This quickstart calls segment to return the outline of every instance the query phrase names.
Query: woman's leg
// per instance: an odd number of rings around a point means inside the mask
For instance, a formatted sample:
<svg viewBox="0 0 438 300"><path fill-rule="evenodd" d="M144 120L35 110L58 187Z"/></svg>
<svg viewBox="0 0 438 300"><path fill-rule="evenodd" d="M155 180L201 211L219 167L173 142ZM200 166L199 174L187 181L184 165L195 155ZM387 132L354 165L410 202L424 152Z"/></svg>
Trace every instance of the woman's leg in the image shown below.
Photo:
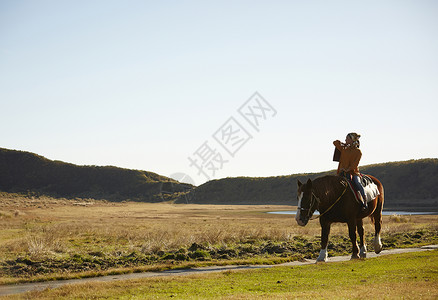
<svg viewBox="0 0 438 300"><path fill-rule="evenodd" d="M353 175L353 181L356 187L356 188L360 193L361 194L364 206L366 206L367 205L364 190L362 184L360 182L359 176L357 175Z"/></svg>

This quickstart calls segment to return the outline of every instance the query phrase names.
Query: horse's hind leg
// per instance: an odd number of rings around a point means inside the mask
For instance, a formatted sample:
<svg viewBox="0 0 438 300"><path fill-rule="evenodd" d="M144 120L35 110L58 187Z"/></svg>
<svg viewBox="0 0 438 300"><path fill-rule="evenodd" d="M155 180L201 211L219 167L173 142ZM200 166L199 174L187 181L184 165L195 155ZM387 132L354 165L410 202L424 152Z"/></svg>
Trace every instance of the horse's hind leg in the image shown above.
<svg viewBox="0 0 438 300"><path fill-rule="evenodd" d="M358 259L359 257L358 252L359 254L359 248L357 244L356 228L357 226L356 220L352 220L347 223L348 224L349 236L352 243L353 252L351 258L352 259Z"/></svg>
<svg viewBox="0 0 438 300"><path fill-rule="evenodd" d="M362 258L366 258L366 251L367 253L366 244L364 238L364 234L363 221L362 219L358 219L357 222L357 231L359 235L360 242L359 246L360 248L359 257Z"/></svg>
<svg viewBox="0 0 438 300"><path fill-rule="evenodd" d="M373 242L374 250L376 254L379 254L383 248L381 243L380 234L382 222L382 205L378 205L378 206L373 214L372 219L374 223L375 229L375 236Z"/></svg>

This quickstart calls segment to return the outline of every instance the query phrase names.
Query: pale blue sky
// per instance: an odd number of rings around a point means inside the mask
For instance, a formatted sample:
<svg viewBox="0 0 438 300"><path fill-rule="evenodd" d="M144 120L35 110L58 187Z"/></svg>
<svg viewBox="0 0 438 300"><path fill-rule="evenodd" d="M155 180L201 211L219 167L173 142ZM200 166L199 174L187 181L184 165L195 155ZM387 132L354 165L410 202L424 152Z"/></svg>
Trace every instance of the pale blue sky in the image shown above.
<svg viewBox="0 0 438 300"><path fill-rule="evenodd" d="M344 139L348 132L355 131L362 134L362 165L402 160L437 157L438 67L438 1L108 1L0 1L0 147L34 152L49 158L79 164L108 165L152 171L166 176L178 172L187 173L198 185L206 180L187 160L205 141L228 161L212 178L243 176L268 176L323 171L337 168L331 160L334 139ZM252 138L231 158L211 137L232 115L251 134ZM277 114L264 120L257 133L236 111L257 90L276 110Z"/></svg>

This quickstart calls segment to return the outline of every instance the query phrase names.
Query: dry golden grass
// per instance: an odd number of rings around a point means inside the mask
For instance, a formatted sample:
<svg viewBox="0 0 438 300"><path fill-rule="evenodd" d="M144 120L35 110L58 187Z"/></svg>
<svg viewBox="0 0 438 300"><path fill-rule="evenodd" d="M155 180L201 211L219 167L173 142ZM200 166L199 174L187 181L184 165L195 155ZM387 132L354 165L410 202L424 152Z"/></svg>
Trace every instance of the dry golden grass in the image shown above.
<svg viewBox="0 0 438 300"><path fill-rule="evenodd" d="M227 206L175 205L167 203L156 204L134 203L96 203L88 206L59 205L55 204L19 209L20 213L16 216L10 216L8 207L1 210L9 216L0 216L1 234L0 249L5 253L27 253L32 255L52 253L62 253L64 249L91 250L98 244L113 243L114 251L121 250L127 251L140 248L145 252L155 252L161 249L171 249L189 245L193 243L208 243L212 244L223 243L244 238L248 239L255 238L287 239L296 234L306 233L309 229L298 229L291 216L282 216L265 214L266 211L290 209L290 207L260 206Z"/></svg>
<svg viewBox="0 0 438 300"><path fill-rule="evenodd" d="M309 236L314 237L320 235L320 226L318 221L312 221L305 227L298 226L291 215L266 214L271 211L294 210L293 206L246 206L201 205L162 203L155 204L145 203L114 203L85 199L73 200L45 198L32 199L2 194L0 198L0 261L21 257L61 259L81 254L102 257L119 257L134 252L151 255L166 251L175 251L182 248L186 249L194 243L218 246L254 240L289 241L298 236ZM438 216L431 216L398 217L392 216L384 217L382 233L397 233L426 228L438 228ZM332 228L331 235L341 235L348 237L346 224L335 224ZM365 220L365 229L366 233L374 233L374 228L370 221Z"/></svg>
<svg viewBox="0 0 438 300"><path fill-rule="evenodd" d="M152 253L162 250L176 249L198 243L220 244L234 241L255 239L288 240L297 235L308 235L313 236L321 234L318 221L312 221L305 227L298 226L292 215L283 215L265 214L269 211L296 209L291 206L240 206L194 205L163 203L156 204L144 203L120 203L90 202L86 205L79 205L64 200L44 199L24 204L26 199L20 199L22 206L7 204L0 208L0 252L9 257L20 253L34 256L52 254L62 254L68 251L94 251L98 249L109 251L124 251L139 250ZM399 216L390 216L384 217L382 232L403 232L438 224L438 215L409 217ZM331 235L347 235L347 230L345 224L334 224ZM365 220L365 232L375 232L370 221Z"/></svg>

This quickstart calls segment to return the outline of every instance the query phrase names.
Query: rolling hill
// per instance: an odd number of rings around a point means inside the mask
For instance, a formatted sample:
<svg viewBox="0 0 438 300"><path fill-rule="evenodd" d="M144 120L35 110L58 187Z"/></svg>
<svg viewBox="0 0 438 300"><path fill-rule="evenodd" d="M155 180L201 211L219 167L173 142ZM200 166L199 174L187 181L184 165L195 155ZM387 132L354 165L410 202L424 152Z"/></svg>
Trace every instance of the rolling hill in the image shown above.
<svg viewBox="0 0 438 300"><path fill-rule="evenodd" d="M327 172L270 177L247 177L227 178L210 181L198 187L183 197L178 198L177 202L184 203L215 204L282 204L297 205L296 197L297 185L297 178L303 182L309 178L313 179L320 176L331 174L335 174L335 170ZM385 191L385 208L420 210L438 211L438 159L422 159L399 162L394 162L364 166L361 167L361 172L375 176L383 183Z"/></svg>
<svg viewBox="0 0 438 300"><path fill-rule="evenodd" d="M47 195L52 197L105 199L111 201L121 201L125 200L155 202L166 200L168 195L185 191L193 187L190 185L181 183L170 178L165 177L152 172L126 169L110 166L80 166L59 161L54 161L33 153L0 148L0 191L12 193L22 193L32 195Z"/></svg>
<svg viewBox="0 0 438 300"><path fill-rule="evenodd" d="M132 201L157 202L173 200L177 203L216 204L254 204L258 205L269 204L277 204L296 205L297 179L304 181L328 174L335 174L334 170L327 172L268 177L241 177L212 180L197 187L187 184L181 183L170 178L146 171L125 169L111 166L80 166L59 161L50 160L34 153L0 148L0 192L19 193L32 196L45 195L53 197L105 199L111 201ZM413 160L361 166L361 173L374 175L383 183L385 190L385 208L438 211L438 159L429 159Z"/></svg>

